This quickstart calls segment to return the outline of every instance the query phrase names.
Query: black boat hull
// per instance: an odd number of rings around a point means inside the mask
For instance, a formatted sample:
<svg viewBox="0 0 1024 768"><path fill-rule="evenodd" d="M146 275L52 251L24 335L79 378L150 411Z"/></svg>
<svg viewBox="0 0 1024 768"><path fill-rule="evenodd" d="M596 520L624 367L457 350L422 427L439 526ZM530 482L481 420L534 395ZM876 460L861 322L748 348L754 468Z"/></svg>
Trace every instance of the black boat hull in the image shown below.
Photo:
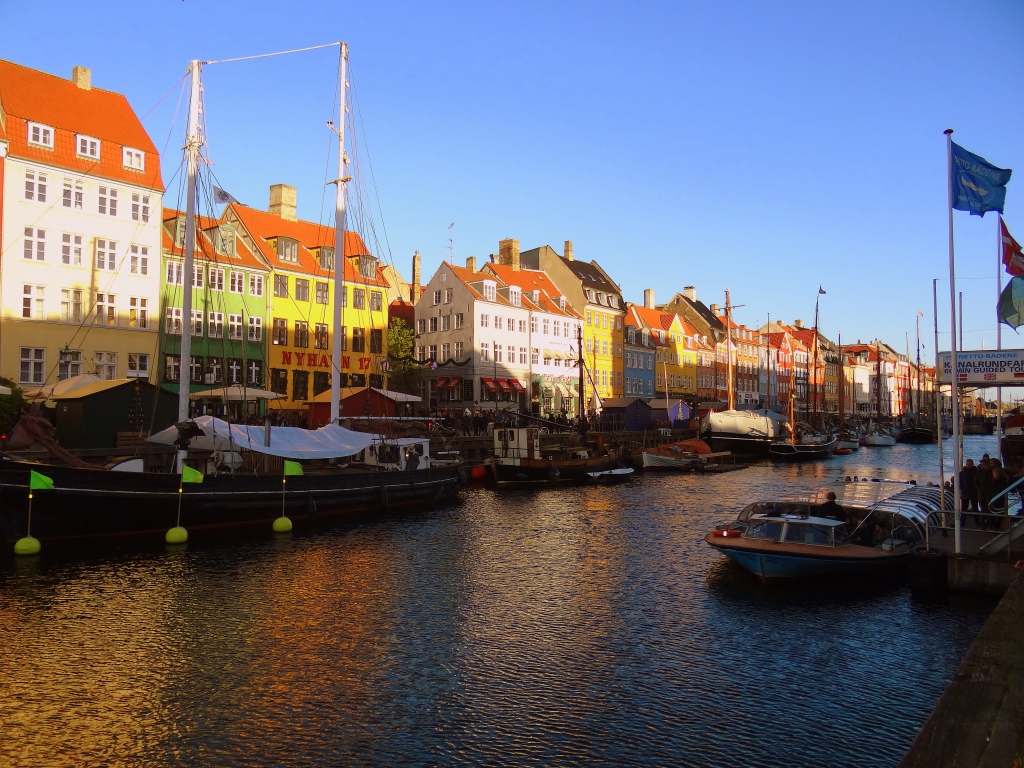
<svg viewBox="0 0 1024 768"><path fill-rule="evenodd" d="M912 427L903 430L898 433L896 437L897 442L911 444L928 444L936 442L935 432L927 429L916 427Z"/></svg>
<svg viewBox="0 0 1024 768"><path fill-rule="evenodd" d="M283 494L281 477L248 475L206 476L201 484L184 484L181 496L181 524L191 536L200 532L249 527L270 528L273 520L283 512L298 524L305 520L340 517L428 504L453 498L461 486L461 471L453 467L403 472L340 471L289 477ZM34 469L53 479L55 489L34 491L31 534L42 542L162 534L177 523L179 475L123 472L40 465L26 462L0 461L0 536L8 543L27 535L29 472Z"/></svg>
<svg viewBox="0 0 1024 768"><path fill-rule="evenodd" d="M766 456L770 454L771 438L752 437L722 433L712 433L705 435L703 439L707 442L713 452L730 452L736 455Z"/></svg>
<svg viewBox="0 0 1024 768"><path fill-rule="evenodd" d="M803 461L826 460L832 457L834 450L838 444L838 440L834 439L827 443L820 445L795 445L788 443L773 443L770 448L770 456L774 459L789 461Z"/></svg>

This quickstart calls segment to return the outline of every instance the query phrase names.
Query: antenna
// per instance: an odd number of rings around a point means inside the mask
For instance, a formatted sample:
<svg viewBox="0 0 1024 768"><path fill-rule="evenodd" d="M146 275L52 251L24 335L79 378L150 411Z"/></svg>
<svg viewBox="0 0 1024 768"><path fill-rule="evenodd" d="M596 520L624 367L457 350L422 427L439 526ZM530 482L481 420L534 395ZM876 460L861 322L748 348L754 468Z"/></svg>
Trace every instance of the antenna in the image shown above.
<svg viewBox="0 0 1024 768"><path fill-rule="evenodd" d="M454 265L454 229L455 223L453 222L448 226L449 234L449 263Z"/></svg>

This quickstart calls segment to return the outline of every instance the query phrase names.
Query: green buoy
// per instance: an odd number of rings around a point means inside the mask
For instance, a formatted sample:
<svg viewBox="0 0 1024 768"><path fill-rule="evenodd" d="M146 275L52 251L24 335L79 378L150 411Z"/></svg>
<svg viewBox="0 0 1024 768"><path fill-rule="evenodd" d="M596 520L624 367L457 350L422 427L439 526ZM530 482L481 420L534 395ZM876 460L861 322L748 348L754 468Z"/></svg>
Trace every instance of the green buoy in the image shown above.
<svg viewBox="0 0 1024 768"><path fill-rule="evenodd" d="M39 540L31 536L27 536L18 540L15 545L14 549L15 555L35 555L40 553L41 547Z"/></svg>
<svg viewBox="0 0 1024 768"><path fill-rule="evenodd" d="M273 531L276 533L283 533L292 531L292 521L287 517L283 515L273 521Z"/></svg>
<svg viewBox="0 0 1024 768"><path fill-rule="evenodd" d="M182 544L187 542L188 535L186 529L180 526L176 526L168 530L165 536L166 543L171 544Z"/></svg>

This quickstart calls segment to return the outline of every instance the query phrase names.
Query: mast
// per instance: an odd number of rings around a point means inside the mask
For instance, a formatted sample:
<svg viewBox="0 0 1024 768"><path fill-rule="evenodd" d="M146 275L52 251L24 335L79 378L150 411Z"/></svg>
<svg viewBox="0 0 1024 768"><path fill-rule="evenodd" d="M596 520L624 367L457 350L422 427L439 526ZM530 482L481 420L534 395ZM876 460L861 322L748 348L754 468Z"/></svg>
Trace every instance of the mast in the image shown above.
<svg viewBox="0 0 1024 768"><path fill-rule="evenodd" d="M812 399L812 428L817 431L817 388L818 348L818 322L819 314L820 288L819 289L819 295L816 299L815 316L813 347L813 379L811 387Z"/></svg>
<svg viewBox="0 0 1024 768"><path fill-rule="evenodd" d="M192 279L196 233L196 186L202 140L199 123L201 80L201 62L193 59L190 63L191 79L186 146L187 172L187 202L185 227L182 324L180 349L178 422L187 421L190 415L189 388L191 371L192 289ZM178 451L179 466L183 463L185 451Z"/></svg>
<svg viewBox="0 0 1024 768"><path fill-rule="evenodd" d="M916 356L917 378L916 398L917 400L915 414L915 425L920 425L921 409L921 377L922 379L920 356L920 320L921 312L919 309L916 319Z"/></svg>
<svg viewBox="0 0 1024 768"><path fill-rule="evenodd" d="M838 396L838 400L839 420L840 428L845 428L845 368L841 340L841 333L838 333L838 340L839 371Z"/></svg>
<svg viewBox="0 0 1024 768"><path fill-rule="evenodd" d="M337 128L338 140L338 177L336 183L334 282L334 300L331 387L331 424L336 423L340 416L340 381L342 361L342 345L341 330L343 323L343 299L345 295L344 269L345 261L344 236L346 216L346 183L349 179L346 175L347 157L345 151L345 133L347 90L346 69L348 54L347 43L342 42L340 48L339 79L339 124Z"/></svg>
<svg viewBox="0 0 1024 768"><path fill-rule="evenodd" d="M880 343L876 338L876 355L877 359L876 372L876 430L880 431L881 426L880 423L882 412L882 361L880 351Z"/></svg>
<svg viewBox="0 0 1024 768"><path fill-rule="evenodd" d="M731 324L731 307L729 290L725 290L726 310L727 353L727 400L728 410L732 411L734 407L733 376L732 361Z"/></svg>
<svg viewBox="0 0 1024 768"><path fill-rule="evenodd" d="M585 377L584 370L583 339L582 322L577 322L577 349L579 376L579 427L580 433L585 435L586 432L584 410L585 394Z"/></svg>
<svg viewBox="0 0 1024 768"><path fill-rule="evenodd" d="M1003 240L1002 233L1003 226L1001 217L1001 213L997 212L997 263L997 326L996 330L997 338L997 350L1001 350L1001 330L1002 320L999 316L999 303L1002 292L1002 283L1001 276ZM997 456L1002 460L1002 387L996 387L997 399L996 430L997 446L996 450Z"/></svg>
<svg viewBox="0 0 1024 768"><path fill-rule="evenodd" d="M795 433L795 349L791 348L790 374L789 409L789 414L791 433L791 443L796 445Z"/></svg>

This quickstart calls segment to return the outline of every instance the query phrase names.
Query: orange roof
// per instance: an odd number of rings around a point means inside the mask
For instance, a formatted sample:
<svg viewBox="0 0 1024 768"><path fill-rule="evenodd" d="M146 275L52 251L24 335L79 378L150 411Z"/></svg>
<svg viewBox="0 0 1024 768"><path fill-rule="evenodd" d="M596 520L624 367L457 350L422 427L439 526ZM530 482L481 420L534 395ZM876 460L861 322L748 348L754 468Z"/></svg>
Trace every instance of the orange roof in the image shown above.
<svg viewBox="0 0 1024 768"><path fill-rule="evenodd" d="M251 251L246 242L241 237L235 237L235 255L231 256L217 251L208 231L220 225L220 221L204 216L197 216L197 256L208 261L219 262L267 271L267 265ZM184 213L173 209L164 209L162 230L164 251L171 256L184 257L184 248L178 246L174 237L174 231L178 217Z"/></svg>
<svg viewBox="0 0 1024 768"><path fill-rule="evenodd" d="M654 309L650 309L633 303L632 307L636 313L638 319L650 328L666 330L670 330L677 315L673 313Z"/></svg>
<svg viewBox="0 0 1024 768"><path fill-rule="evenodd" d="M486 269L490 270L507 286L515 285L521 288L523 293L523 299L539 310L552 314L564 315L578 319L583 317L566 301L565 310L560 309L556 298L562 296L561 292L543 271L527 269L513 270L511 266L490 262L484 265ZM532 302L532 294L533 290L539 290L539 303Z"/></svg>
<svg viewBox="0 0 1024 768"><path fill-rule="evenodd" d="M6 114L6 132L0 127L0 137L10 141L9 153L17 157L63 168L83 174L118 180L163 192L159 154L137 116L123 95L96 88L86 90L65 79L0 59L0 105ZM28 144L28 122L38 122L54 128L54 149ZM76 150L76 134L83 134L100 140L100 160L78 157ZM129 147L146 152L145 171L128 170L123 164L122 147Z"/></svg>
<svg viewBox="0 0 1024 768"><path fill-rule="evenodd" d="M270 213L236 203L232 203L224 210L223 220L231 210L252 237L264 259L274 267L325 277L333 277L333 270L323 270L311 249L323 246L334 247L335 231L333 227L300 220L292 221ZM346 256L344 281L387 287L389 284L383 274L382 268L378 262L376 279L362 277L350 257L360 255L372 255L357 232L345 231L344 246ZM299 242L297 263L281 263L268 241L276 237L289 237Z"/></svg>

